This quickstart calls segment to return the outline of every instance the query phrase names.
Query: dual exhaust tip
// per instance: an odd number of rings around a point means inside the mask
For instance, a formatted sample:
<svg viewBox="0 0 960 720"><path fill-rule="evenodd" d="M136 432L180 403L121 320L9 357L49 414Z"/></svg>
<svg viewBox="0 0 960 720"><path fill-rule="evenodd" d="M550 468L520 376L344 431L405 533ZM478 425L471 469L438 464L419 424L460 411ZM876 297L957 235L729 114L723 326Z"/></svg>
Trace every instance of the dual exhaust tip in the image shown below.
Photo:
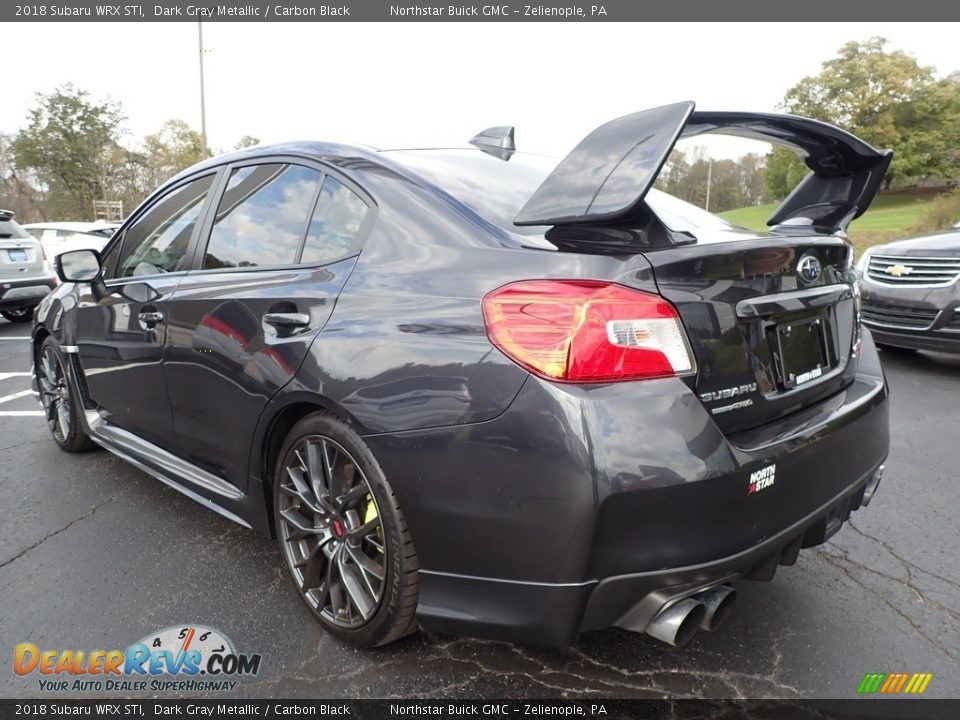
<svg viewBox="0 0 960 720"><path fill-rule="evenodd" d="M723 625L732 613L736 600L736 590L728 585L719 585L692 596L676 601L659 612L645 629L646 633L659 640L678 647L687 643L698 630L715 631Z"/></svg>

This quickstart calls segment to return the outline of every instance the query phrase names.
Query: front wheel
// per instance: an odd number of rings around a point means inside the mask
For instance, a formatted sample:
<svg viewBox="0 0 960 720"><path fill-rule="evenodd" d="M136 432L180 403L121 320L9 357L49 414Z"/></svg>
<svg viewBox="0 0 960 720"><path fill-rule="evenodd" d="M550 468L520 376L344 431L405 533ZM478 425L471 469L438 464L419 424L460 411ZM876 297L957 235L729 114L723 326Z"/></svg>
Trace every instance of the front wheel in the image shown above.
<svg viewBox="0 0 960 720"><path fill-rule="evenodd" d="M274 480L274 510L278 541L300 595L324 629L341 640L358 647L373 647L387 644L416 631L415 613L418 599L418 563L412 540L392 489L368 447L348 426L323 412L304 417L291 431L280 450Z"/></svg>
<svg viewBox="0 0 960 720"><path fill-rule="evenodd" d="M33 308L18 308L15 309L0 311L0 313L4 318L13 323L24 323L31 322L33 318Z"/></svg>
<svg viewBox="0 0 960 720"><path fill-rule="evenodd" d="M41 345L35 363L35 371L40 398L49 430L58 446L68 452L78 452L92 447L92 442L82 429L81 422L82 405L79 398L75 397L64 366L57 349L57 344L52 337L47 337Z"/></svg>

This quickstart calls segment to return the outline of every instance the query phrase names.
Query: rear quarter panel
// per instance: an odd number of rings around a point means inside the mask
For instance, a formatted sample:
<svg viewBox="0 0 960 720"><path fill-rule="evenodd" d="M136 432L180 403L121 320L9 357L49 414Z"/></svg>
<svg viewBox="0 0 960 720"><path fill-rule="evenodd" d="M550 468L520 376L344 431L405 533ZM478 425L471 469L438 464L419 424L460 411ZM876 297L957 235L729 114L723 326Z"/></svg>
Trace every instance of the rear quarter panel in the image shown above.
<svg viewBox="0 0 960 720"><path fill-rule="evenodd" d="M291 398L305 392L323 395L365 435L483 422L504 413L529 374L493 347L486 336L481 301L485 293L514 280L544 277L613 278L630 273L634 283L654 288L648 265L640 256L604 257L520 248L515 237L499 237L493 228L447 196L422 187L384 168L366 171L358 180L380 203L379 218L325 328L316 339L300 372L282 394Z"/></svg>

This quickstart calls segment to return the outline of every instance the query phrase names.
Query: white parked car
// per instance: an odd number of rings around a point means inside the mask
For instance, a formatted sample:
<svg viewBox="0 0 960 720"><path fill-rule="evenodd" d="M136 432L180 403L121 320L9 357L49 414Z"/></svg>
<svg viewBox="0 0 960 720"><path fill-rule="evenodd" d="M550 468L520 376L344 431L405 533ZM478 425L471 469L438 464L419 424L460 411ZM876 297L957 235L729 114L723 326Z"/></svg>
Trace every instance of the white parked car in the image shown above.
<svg viewBox="0 0 960 720"><path fill-rule="evenodd" d="M40 241L48 258L53 258L65 252L81 249L92 249L101 251L120 224L101 221L95 222L65 222L31 223L22 226L25 230Z"/></svg>

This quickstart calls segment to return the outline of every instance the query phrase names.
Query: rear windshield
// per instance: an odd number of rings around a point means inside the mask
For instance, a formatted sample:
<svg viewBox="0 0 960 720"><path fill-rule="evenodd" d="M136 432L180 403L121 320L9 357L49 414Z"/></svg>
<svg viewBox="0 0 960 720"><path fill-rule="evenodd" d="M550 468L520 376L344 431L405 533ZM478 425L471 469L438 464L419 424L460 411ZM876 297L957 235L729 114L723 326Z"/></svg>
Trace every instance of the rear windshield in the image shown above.
<svg viewBox="0 0 960 720"><path fill-rule="evenodd" d="M544 226L515 226L512 222L521 208L557 164L558 160L545 156L517 153L506 162L476 150L400 150L385 152L444 190L493 224L510 232L527 235L542 235L548 228ZM722 230L734 227L724 220L702 209L655 189L651 189L646 196L646 203L667 227L675 231Z"/></svg>
<svg viewBox="0 0 960 720"><path fill-rule="evenodd" d="M507 162L475 150L415 150L411 151L403 150L386 153L472 209L480 216L497 226L514 233L529 235L543 235L547 227L519 227L512 224L520 209L557 163L553 160L540 156L517 153Z"/></svg>
<svg viewBox="0 0 960 720"><path fill-rule="evenodd" d="M12 238L19 239L28 239L33 237L28 233L14 221L0 219L0 238L8 239Z"/></svg>

